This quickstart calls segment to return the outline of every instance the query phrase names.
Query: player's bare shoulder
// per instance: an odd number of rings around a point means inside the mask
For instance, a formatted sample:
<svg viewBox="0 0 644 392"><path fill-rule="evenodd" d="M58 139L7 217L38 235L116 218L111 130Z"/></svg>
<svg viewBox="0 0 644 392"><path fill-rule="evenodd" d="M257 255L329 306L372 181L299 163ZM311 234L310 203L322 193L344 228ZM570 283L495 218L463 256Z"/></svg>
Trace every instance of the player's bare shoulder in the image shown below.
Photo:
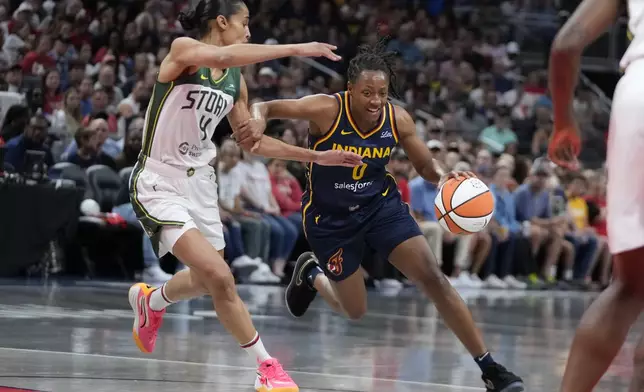
<svg viewBox="0 0 644 392"><path fill-rule="evenodd" d="M159 69L158 80L163 83L169 82L176 79L189 68L188 73L194 73L197 67L191 66L184 61L185 58L189 56L190 51L194 51L196 47L203 44L193 38L187 37L177 37L172 43L169 52L163 60Z"/></svg>
<svg viewBox="0 0 644 392"><path fill-rule="evenodd" d="M395 104L391 104L393 109L393 113L394 119L396 125L397 131L399 135L403 136L409 133L415 133L415 122L413 118L409 112L404 108L400 106Z"/></svg>

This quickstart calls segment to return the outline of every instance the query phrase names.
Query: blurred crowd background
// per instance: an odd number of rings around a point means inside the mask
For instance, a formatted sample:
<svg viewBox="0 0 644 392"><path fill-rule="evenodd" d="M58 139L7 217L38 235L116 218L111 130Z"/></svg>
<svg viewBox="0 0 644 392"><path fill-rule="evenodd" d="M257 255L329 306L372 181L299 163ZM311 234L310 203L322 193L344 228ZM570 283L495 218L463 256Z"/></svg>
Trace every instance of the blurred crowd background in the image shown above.
<svg viewBox="0 0 644 392"><path fill-rule="evenodd" d="M441 231L433 211L436 187L417 176L402 149L393 152L389 170L397 177L400 190L451 280L459 287L507 289L600 289L610 280L610 256L606 245L604 160L610 107L609 92L582 78L573 107L584 136L582 173L564 173L543 158L552 126L552 106L547 83L547 55L550 42L575 1L535 0L478 1L456 0L246 0L251 12L251 42L271 44L323 41L338 45L343 62L295 58L244 67L243 72L252 102L342 91L346 87L345 70L360 44L386 39L389 50L398 53L393 100L413 114L418 135L446 169L472 170L489 185L496 198L496 214L486 231L465 238ZM0 0L0 141L6 185L13 174L30 172L34 161L46 164L41 176L57 188L77 188L73 233L62 236L57 228L49 238L31 241L25 246L39 251L37 260L26 259L16 274L49 273L90 277L118 277L128 279L141 272L146 280L164 280L181 265L170 257L159 261L136 221L127 194L127 178L140 152L144 118L157 70L173 39L184 34L175 17L188 2L156 0L89 1L73 0ZM288 278L293 260L308 247L301 229L300 200L307 170L302 163L260 159L241 152L231 139L228 123L217 129L219 198L227 239L226 257L241 282L278 284ZM368 284L395 294L408 282L376 255L364 254L364 274ZM307 147L307 122L277 121L269 123L267 133L293 145ZM614 63L588 61L591 71L615 74ZM596 57L606 61L619 55L614 49L596 48ZM37 237L38 229L25 235ZM617 28L608 39L620 35ZM16 192L19 202L28 203Z"/></svg>

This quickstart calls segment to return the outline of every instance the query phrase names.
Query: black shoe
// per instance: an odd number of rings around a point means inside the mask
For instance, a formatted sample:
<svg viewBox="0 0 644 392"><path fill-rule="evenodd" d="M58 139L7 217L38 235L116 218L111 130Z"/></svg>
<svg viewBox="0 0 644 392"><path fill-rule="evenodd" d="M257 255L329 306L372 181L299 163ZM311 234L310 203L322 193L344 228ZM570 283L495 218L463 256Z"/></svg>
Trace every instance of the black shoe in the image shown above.
<svg viewBox="0 0 644 392"><path fill-rule="evenodd" d="M291 279L285 293L285 300L287 308L293 317L301 317L306 311L311 303L317 295L317 291L311 287L307 281L308 273L314 268L318 267L317 259L312 252L305 252L297 259Z"/></svg>
<svg viewBox="0 0 644 392"><path fill-rule="evenodd" d="M509 371L500 364L495 363L488 368L486 370L482 377L486 387L486 392L521 392L525 390L525 387L522 379Z"/></svg>

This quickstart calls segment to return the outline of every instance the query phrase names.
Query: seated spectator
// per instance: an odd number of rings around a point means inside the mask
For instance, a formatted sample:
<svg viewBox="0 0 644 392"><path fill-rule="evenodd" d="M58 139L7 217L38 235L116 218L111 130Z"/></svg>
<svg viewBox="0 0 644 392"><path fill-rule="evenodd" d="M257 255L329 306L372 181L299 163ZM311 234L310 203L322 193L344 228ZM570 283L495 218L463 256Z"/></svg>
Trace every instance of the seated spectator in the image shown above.
<svg viewBox="0 0 644 392"><path fill-rule="evenodd" d="M241 268L250 265L255 265L259 267L259 272L249 278L256 282L279 282L280 279L270 272L270 268L266 264L266 269L260 266L269 259L270 224L262 220L261 214L244 208L241 199L241 192L244 181L244 176L240 174L238 166L240 151L239 147L231 140L225 140L220 148L218 166L219 204L224 224L228 227L231 239L234 243L228 254L232 266Z"/></svg>
<svg viewBox="0 0 644 392"><path fill-rule="evenodd" d="M517 241L521 236L522 228L520 223L516 218L516 209L513 194L508 190L508 185L511 181L511 172L508 167L500 166L496 168L492 177L492 182L489 187L495 199L495 207L493 219L490 223L490 230L493 236L498 243L498 247L495 247L496 252L492 252L493 256L490 257L491 265L487 266L489 277L498 277L511 288L522 289L526 288L527 284L516 279L512 274L516 269L514 264L522 261L515 258L515 248Z"/></svg>
<svg viewBox="0 0 644 392"><path fill-rule="evenodd" d="M63 108L63 102L64 96L61 90L61 81L60 72L55 68L47 70L43 78L43 95L44 103L43 110L46 115L52 115L55 111Z"/></svg>
<svg viewBox="0 0 644 392"><path fill-rule="evenodd" d="M418 176L410 181L411 203L412 212L431 248L435 255L440 266L443 262L443 242L452 243L456 244L456 250L454 260L454 271L452 275L454 284L472 287L480 287L480 283L472 280L467 270L469 263L470 243L473 237L467 236L458 236L443 230L437 220L434 207L434 200L438 192L438 187L434 184L429 182Z"/></svg>
<svg viewBox="0 0 644 392"><path fill-rule="evenodd" d="M60 157L65 149L66 149L74 138L75 133L81 126L82 117L80 105L80 96L78 90L71 86L65 93L63 103L63 108L55 110L51 118L52 125L49 132L57 136L59 140L57 141L56 146L52 148L55 157Z"/></svg>
<svg viewBox="0 0 644 392"><path fill-rule="evenodd" d="M104 165L116 170L116 164L112 158L100 150L100 135L95 122L93 127L86 128L82 128L77 131L74 137L76 142L79 147L76 151L68 156L67 161L75 164L84 169L88 168L94 165Z"/></svg>
<svg viewBox="0 0 644 392"><path fill-rule="evenodd" d="M35 115L31 117L22 134L15 137L7 141L5 145L5 162L10 163L17 172L23 172L26 168L24 167L27 150L45 151L45 158L44 163L48 166L52 166L54 163L50 148L45 143L47 133L50 123L43 114L39 112Z"/></svg>
<svg viewBox="0 0 644 392"><path fill-rule="evenodd" d="M124 168L134 166L138 159L138 157L142 147L142 130L135 127L131 127L125 140L123 150L119 156L115 160L116 168L117 172ZM134 122L130 125L136 125Z"/></svg>
<svg viewBox="0 0 644 392"><path fill-rule="evenodd" d="M532 167L530 174L525 183L518 187L514 193L517 220L521 223L524 230L523 234L531 239L533 256L536 258L542 245L546 243L545 261L541 269L541 276L550 282L555 282L557 264L561 256L564 247L567 218L558 216L553 217L550 202L550 193L545 184L551 173L547 162L536 160ZM539 280L535 273L528 277L533 284L538 284Z"/></svg>
<svg viewBox="0 0 644 392"><path fill-rule="evenodd" d="M244 151L242 161L238 164L239 168L237 172L243 179L242 192L242 199L246 202L249 209L260 213L263 221L270 225L270 251L269 260L274 274L280 277L284 277L284 269L299 236L300 228L290 221L282 216L279 206L272 193L272 187L269 173L264 163L257 158Z"/></svg>
<svg viewBox="0 0 644 392"><path fill-rule="evenodd" d="M572 230L568 233L567 238L575 247L576 258L573 273L573 279L580 282L590 281L591 268L596 255L598 244L596 233L589 223L589 214L588 205L586 201L583 197L587 188L587 179L579 174L574 176L567 187L567 195L568 199L567 204L568 213L572 221Z"/></svg>
<svg viewBox="0 0 644 392"><path fill-rule="evenodd" d="M411 199L408 179L411 165L403 149L395 148L392 152L389 163L387 167L388 171L395 177L397 186L401 195L403 202L410 203Z"/></svg>
<svg viewBox="0 0 644 392"><path fill-rule="evenodd" d="M98 133L98 144L102 152L114 159L120 155L122 151L122 145L118 142L108 137L109 130L107 121L103 118L98 117L89 121L88 128L95 129ZM68 156L76 152L78 148L76 140L74 140L67 148L61 157L61 159L66 161Z"/></svg>
<svg viewBox="0 0 644 392"><path fill-rule="evenodd" d="M600 174L591 171L587 177L589 184L589 189L585 198L589 208L589 221L597 236L598 242L598 249L596 253L596 257L590 270L593 271L599 262L599 268L598 279L601 286L606 287L610 281L611 255L608 245L606 218L606 177Z"/></svg>
<svg viewBox="0 0 644 392"><path fill-rule="evenodd" d="M28 52L24 57L22 61L22 67L24 74L29 75L43 76L47 70L56 68L56 61L48 54L53 45L52 36L44 34L39 37L35 50Z"/></svg>
<svg viewBox="0 0 644 392"><path fill-rule="evenodd" d="M518 141L517 137L513 130L510 127L510 115L508 107L499 106L496 111L494 119L494 124L484 129L479 136L479 140L490 152L498 154L505 152L516 153L516 149Z"/></svg>
<svg viewBox="0 0 644 392"><path fill-rule="evenodd" d="M293 175L286 170L286 162L278 159L270 159L267 165L268 170L270 174L273 195L279 206L282 215L295 224L298 229L302 228L301 200L303 191L299 184Z"/></svg>

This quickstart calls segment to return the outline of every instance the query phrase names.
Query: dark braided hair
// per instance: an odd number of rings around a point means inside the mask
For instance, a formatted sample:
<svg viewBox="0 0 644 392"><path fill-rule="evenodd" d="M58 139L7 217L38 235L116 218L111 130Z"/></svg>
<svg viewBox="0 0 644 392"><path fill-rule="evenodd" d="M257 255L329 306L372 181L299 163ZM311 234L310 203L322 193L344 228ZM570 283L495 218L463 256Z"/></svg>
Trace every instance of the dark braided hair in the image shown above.
<svg viewBox="0 0 644 392"><path fill-rule="evenodd" d="M187 31L198 31L199 37L203 37L208 34L210 27L208 22L215 19L220 15L228 18L238 12L246 3L242 0L192 0L192 4L188 10L180 12L178 19L183 29Z"/></svg>
<svg viewBox="0 0 644 392"><path fill-rule="evenodd" d="M355 84L363 71L381 71L385 73L389 80L389 87L390 95L397 96L396 89L396 76L394 68L394 64L396 59L396 52L386 51L386 39L381 39L374 45L361 45L358 49L358 54L350 60L348 71L348 80Z"/></svg>

